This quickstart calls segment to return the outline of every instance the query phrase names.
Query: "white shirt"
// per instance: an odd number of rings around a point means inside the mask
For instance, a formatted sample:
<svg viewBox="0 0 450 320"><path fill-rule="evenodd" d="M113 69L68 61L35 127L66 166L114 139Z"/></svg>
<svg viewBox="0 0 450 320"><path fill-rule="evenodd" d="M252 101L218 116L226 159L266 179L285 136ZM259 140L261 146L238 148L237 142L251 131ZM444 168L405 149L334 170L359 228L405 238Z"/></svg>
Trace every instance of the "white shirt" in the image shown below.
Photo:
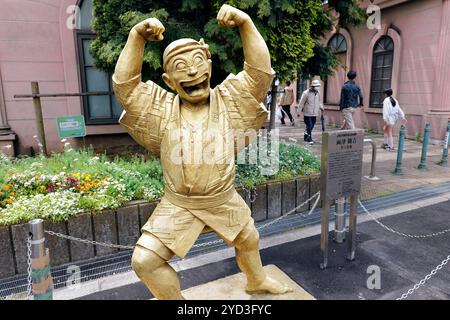
<svg viewBox="0 0 450 320"><path fill-rule="evenodd" d="M394 97L396 104L395 108L392 104L390 97L388 97L384 100L383 105L383 120L388 124L391 126L394 126L397 120L400 119L405 119L405 115L398 102Z"/></svg>

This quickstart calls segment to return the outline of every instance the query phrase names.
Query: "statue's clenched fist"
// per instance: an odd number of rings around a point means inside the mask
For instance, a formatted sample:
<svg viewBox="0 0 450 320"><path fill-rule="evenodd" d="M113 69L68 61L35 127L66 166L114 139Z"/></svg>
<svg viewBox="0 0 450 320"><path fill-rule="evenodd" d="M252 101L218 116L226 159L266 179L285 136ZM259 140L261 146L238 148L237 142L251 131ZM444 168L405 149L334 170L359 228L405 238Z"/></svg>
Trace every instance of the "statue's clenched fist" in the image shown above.
<svg viewBox="0 0 450 320"><path fill-rule="evenodd" d="M250 17L244 12L229 5L225 4L224 4L218 13L217 18L219 25L223 27L238 27L244 24L245 22L250 21Z"/></svg>
<svg viewBox="0 0 450 320"><path fill-rule="evenodd" d="M164 34L165 29L163 25L158 19L154 18L149 18L139 23L133 27L133 30L138 33L141 37L148 41L160 41L164 39L163 32Z"/></svg>

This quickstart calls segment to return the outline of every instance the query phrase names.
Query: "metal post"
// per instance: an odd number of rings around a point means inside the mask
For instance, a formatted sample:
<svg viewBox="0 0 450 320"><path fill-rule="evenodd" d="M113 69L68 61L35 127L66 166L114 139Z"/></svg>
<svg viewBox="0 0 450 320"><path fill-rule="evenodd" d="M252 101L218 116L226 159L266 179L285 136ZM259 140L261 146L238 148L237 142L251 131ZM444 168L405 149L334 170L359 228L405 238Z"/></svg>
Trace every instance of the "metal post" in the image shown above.
<svg viewBox="0 0 450 320"><path fill-rule="evenodd" d="M31 276L33 284L33 290L34 300L53 300L53 282L50 271L49 251L45 247L45 242L43 220L41 219L36 219L29 222L29 230L31 238L30 242L31 244Z"/></svg>
<svg viewBox="0 0 450 320"><path fill-rule="evenodd" d="M43 151L46 156L48 155L47 151L47 147L45 133L43 116L42 111L42 109L40 97L33 97L33 100L35 112L36 122L38 133L38 137L39 141L42 145ZM32 94L39 94L39 86L38 82L34 81L32 83L31 81Z"/></svg>
<svg viewBox="0 0 450 320"><path fill-rule="evenodd" d="M381 179L377 177L375 171L375 167L377 156L377 150L376 143L371 139L364 139L364 143L370 143L372 147L372 154L371 169L370 174L369 176L365 176L365 178L372 181L377 181Z"/></svg>
<svg viewBox="0 0 450 320"><path fill-rule="evenodd" d="M340 198L336 200L335 226L335 227L334 236L335 234L334 241L337 243L343 243L345 240L345 213L344 208L345 202L345 198Z"/></svg>
<svg viewBox="0 0 450 320"><path fill-rule="evenodd" d="M275 129L276 125L276 114L277 98L278 86L279 82L277 78L273 82L272 87L271 98L270 117L270 122L269 131L271 131Z"/></svg>
<svg viewBox="0 0 450 320"><path fill-rule="evenodd" d="M356 240L356 235L357 215L357 211L358 195L354 195L350 196L350 208L349 227L349 231L348 252L347 259L351 261L355 260Z"/></svg>
<svg viewBox="0 0 450 320"><path fill-rule="evenodd" d="M426 123L424 131L424 135L422 148L422 152L421 159L420 163L418 167L419 170L425 170L426 168L426 163L427 151L429 143L430 129L430 124L428 123Z"/></svg>
<svg viewBox="0 0 450 320"><path fill-rule="evenodd" d="M321 228L321 232L320 249L322 253L323 261L320 265L321 270L326 269L328 261L328 252L329 230L329 220L330 202L328 199L324 198L323 203L322 213Z"/></svg>
<svg viewBox="0 0 450 320"><path fill-rule="evenodd" d="M442 158L440 162L438 163L439 165L444 167L448 167L448 154L450 135L450 119L449 119L446 136L444 143L444 146Z"/></svg>
<svg viewBox="0 0 450 320"><path fill-rule="evenodd" d="M402 168L402 161L404 145L404 142L406 134L406 127L403 125L402 124L400 131L399 142L398 147L397 158L396 167L394 171L394 175L403 175Z"/></svg>

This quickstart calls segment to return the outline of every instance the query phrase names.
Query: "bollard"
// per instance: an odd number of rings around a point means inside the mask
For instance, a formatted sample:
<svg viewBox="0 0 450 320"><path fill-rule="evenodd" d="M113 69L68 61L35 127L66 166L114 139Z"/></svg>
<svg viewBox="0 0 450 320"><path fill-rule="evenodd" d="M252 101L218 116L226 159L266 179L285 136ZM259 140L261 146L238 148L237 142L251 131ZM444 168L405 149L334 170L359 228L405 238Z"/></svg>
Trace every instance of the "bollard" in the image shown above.
<svg viewBox="0 0 450 320"><path fill-rule="evenodd" d="M449 120L448 124L446 136L444 143L444 146L442 158L438 165L445 167L448 167L448 154L450 135L450 122Z"/></svg>
<svg viewBox="0 0 450 320"><path fill-rule="evenodd" d="M430 129L430 124L428 123L426 123L424 131L424 135L422 148L422 152L421 159L420 163L418 167L419 170L425 170L426 168L426 163L427 151L429 143Z"/></svg>
<svg viewBox="0 0 450 320"><path fill-rule="evenodd" d="M53 300L53 282L50 270L49 250L45 248L45 242L43 220L41 219L36 219L29 222L29 230L31 238L30 242L31 246L31 268L32 292L35 300Z"/></svg>
<svg viewBox="0 0 450 320"><path fill-rule="evenodd" d="M345 213L344 208L345 202L345 198L340 198L336 200L335 226L334 237L334 241L337 243L343 243L345 240Z"/></svg>
<svg viewBox="0 0 450 320"><path fill-rule="evenodd" d="M403 174L402 169L402 160L403 154L404 142L406 134L406 127L403 125L402 124L400 131L398 149L397 156L396 169L395 167L394 174L397 175L401 175Z"/></svg>

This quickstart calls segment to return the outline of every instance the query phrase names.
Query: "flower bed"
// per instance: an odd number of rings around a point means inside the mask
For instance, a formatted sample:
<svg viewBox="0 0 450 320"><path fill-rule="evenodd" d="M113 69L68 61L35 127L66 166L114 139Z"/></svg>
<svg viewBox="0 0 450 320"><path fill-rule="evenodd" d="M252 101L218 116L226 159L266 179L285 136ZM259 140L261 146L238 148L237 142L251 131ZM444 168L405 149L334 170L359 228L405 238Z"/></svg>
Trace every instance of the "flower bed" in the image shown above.
<svg viewBox="0 0 450 320"><path fill-rule="evenodd" d="M26 157L11 159L0 153L0 226L22 223L38 217L54 222L66 221L80 213L120 208L133 200L155 201L161 197L164 189L162 171L159 160L154 158L146 159L141 155L136 155L111 159L104 155L95 155L92 150L74 150L67 146L62 154L54 154L48 158L41 156L33 158ZM249 189L271 180L283 180L301 176L310 175L319 171L320 163L308 150L294 144L280 144L279 170L276 175L268 176L261 174L262 165L241 164L237 165L236 186Z"/></svg>

